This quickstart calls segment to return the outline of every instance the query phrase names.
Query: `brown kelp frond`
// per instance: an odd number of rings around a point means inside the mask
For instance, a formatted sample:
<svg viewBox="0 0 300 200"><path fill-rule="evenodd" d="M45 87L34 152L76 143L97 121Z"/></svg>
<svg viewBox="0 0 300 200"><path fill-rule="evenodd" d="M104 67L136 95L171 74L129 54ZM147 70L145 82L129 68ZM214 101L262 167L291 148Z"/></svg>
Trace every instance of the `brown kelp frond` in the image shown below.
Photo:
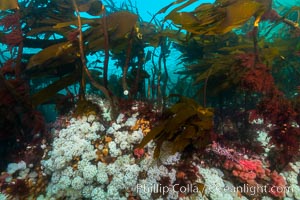
<svg viewBox="0 0 300 200"><path fill-rule="evenodd" d="M18 1L19 0L1 0L0 5L0 10L4 11L6 10L13 9L17 9L19 8Z"/></svg>
<svg viewBox="0 0 300 200"><path fill-rule="evenodd" d="M202 148L211 142L210 136L210 132L213 126L213 113L212 109L208 108L204 108L196 103L197 102L192 99L180 96L179 101L164 112L163 115L165 119L160 121L157 126L156 126L146 135L138 146L138 148L142 148L153 139L156 143L156 147L154 155L157 158L159 155L161 146L165 140L173 143L172 149L173 153L183 151L187 146L191 144L196 146Z"/></svg>
<svg viewBox="0 0 300 200"><path fill-rule="evenodd" d="M64 65L69 63L73 63L75 60L79 58L79 46L77 41L73 42L64 42L52 45L44 49L31 57L29 62L27 66L27 72L29 73L33 73L36 71L40 71L44 73L49 70L53 69L58 68L58 66L62 67Z"/></svg>
<svg viewBox="0 0 300 200"><path fill-rule="evenodd" d="M177 12L195 1L191 0L180 6L171 11L165 18L165 20L172 20L173 23L186 30L189 32L196 34L205 34L209 35L224 34L230 31L235 28L242 26L246 22L252 17L256 17L261 15L265 11L265 7L262 4L252 0L222 1L218 0L213 4L202 4L195 9L194 11L190 12Z"/></svg>
<svg viewBox="0 0 300 200"><path fill-rule="evenodd" d="M80 74L78 71L78 70L73 73L69 75L63 77L59 80L56 81L39 91L32 95L31 98L32 105L35 107L46 102L52 98L55 97L57 93L70 85L74 84L80 78Z"/></svg>
<svg viewBox="0 0 300 200"><path fill-rule="evenodd" d="M101 110L98 105L97 105L90 101L86 100L79 100L73 114L74 117L88 116L91 115L99 115L99 114Z"/></svg>

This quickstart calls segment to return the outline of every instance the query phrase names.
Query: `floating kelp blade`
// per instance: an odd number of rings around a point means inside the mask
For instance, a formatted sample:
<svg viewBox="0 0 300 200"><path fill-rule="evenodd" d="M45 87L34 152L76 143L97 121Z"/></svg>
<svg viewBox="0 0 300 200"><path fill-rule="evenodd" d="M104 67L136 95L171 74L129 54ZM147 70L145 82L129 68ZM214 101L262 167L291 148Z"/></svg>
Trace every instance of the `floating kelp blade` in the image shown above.
<svg viewBox="0 0 300 200"><path fill-rule="evenodd" d="M71 42L64 42L62 43L56 44L48 47L44 49L40 52L33 56L31 58L27 67L27 69L32 69L33 67L40 66L48 62L52 59L56 59L60 57L65 59L70 57L71 60L74 60L76 58L78 50L78 44L75 44Z"/></svg>
<svg viewBox="0 0 300 200"><path fill-rule="evenodd" d="M78 7L80 12L86 12L91 15L96 16L96 15L100 15L102 11L102 7L103 5L101 1L97 0L90 0L88 1L79 1L78 3Z"/></svg>
<svg viewBox="0 0 300 200"><path fill-rule="evenodd" d="M179 7L171 11L165 18L165 20L171 20L176 25L192 33L197 34L213 35L220 34L224 34L242 25L246 22L252 17L256 17L261 15L265 11L265 6L253 0L238 0L233 2L227 0L223 1L217 1L213 4L203 4L199 6L192 12L177 12L195 1L190 1Z"/></svg>
<svg viewBox="0 0 300 200"><path fill-rule="evenodd" d="M0 10L4 11L6 10L13 9L17 9L19 8L18 1L16 0L1 0L0 3Z"/></svg>
<svg viewBox="0 0 300 200"><path fill-rule="evenodd" d="M119 12L113 13L109 15L103 19L97 19L97 25L96 25L89 30L84 33L85 38L88 42L88 46L89 50L93 51L97 51L103 49L104 49L104 42L103 25L101 21L106 20L108 35L110 42L109 44L111 49L115 48L116 51L118 46L122 46L123 44L127 45L128 41L127 40L130 33L136 25L138 18L138 16L129 12L125 11L121 11Z"/></svg>
<svg viewBox="0 0 300 200"><path fill-rule="evenodd" d="M178 7L171 11L165 18L165 20L170 19L171 19L174 14L178 12L177 11L181 10L185 8L193 3L197 1L198 0L189 0L189 1Z"/></svg>
<svg viewBox="0 0 300 200"><path fill-rule="evenodd" d="M78 49L78 44L75 42L65 42L53 45L52 45L44 49L40 52L36 54L31 57L26 69L26 73L30 75L31 74L36 77L43 76L49 76L56 75L52 73L55 71L60 72L65 74L66 73L73 71L75 65L71 65L79 58ZM64 74L56 74L60 76ZM66 69L61 69L64 68Z"/></svg>
<svg viewBox="0 0 300 200"><path fill-rule="evenodd" d="M46 102L52 98L61 90L75 83L79 79L80 75L81 74L77 71L73 73L64 77L48 86L47 87L32 95L31 99L32 105L36 107L37 106Z"/></svg>
<svg viewBox="0 0 300 200"><path fill-rule="evenodd" d="M173 2L159 10L155 15L164 13L172 6L183 2L187 0L178 0L174 2Z"/></svg>

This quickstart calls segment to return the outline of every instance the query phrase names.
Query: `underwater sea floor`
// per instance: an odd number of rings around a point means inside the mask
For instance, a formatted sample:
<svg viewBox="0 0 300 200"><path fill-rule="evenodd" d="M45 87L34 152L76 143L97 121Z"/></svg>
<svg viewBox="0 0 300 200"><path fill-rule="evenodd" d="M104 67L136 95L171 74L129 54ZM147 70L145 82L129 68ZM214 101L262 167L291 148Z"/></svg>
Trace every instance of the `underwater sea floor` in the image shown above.
<svg viewBox="0 0 300 200"><path fill-rule="evenodd" d="M135 102L128 112L119 113L116 120L112 121L110 117L109 103L95 95L87 98L100 106L102 110L101 116L92 114L75 118L70 113L57 119L52 125L51 134L53 138L52 142L46 141L40 145L44 152L42 159L38 164L27 163L23 161L8 164L6 171L1 174L1 185L8 185L0 195L0 199L74 199L84 199L101 200L105 199L126 200L140 199L144 200L155 199L196 199L227 200L250 199L283 199L287 200L300 199L300 188L298 184L298 179L300 167L300 162L290 163L290 169L279 174L268 169L263 156L255 159L243 155L242 159L238 160L230 156L232 151L214 142L205 152L215 154L221 157L225 157L223 165L212 163L221 163L213 161L218 157L206 158L194 151L188 152L172 152L172 143L166 141L162 144L158 158L154 158L155 142L150 142L143 148L135 148L150 131L151 122L140 115L139 111L144 102ZM25 197L13 195L14 187L20 180L25 180L18 187L25 187L30 191L30 195ZM266 143L266 134L262 131L259 136L262 143Z"/></svg>

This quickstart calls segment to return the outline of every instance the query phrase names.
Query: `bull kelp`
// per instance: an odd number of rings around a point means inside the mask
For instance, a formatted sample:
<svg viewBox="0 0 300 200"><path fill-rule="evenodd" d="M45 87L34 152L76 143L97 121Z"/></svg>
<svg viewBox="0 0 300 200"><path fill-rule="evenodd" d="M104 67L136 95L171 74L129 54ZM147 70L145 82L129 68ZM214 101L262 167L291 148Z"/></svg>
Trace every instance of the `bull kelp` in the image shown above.
<svg viewBox="0 0 300 200"><path fill-rule="evenodd" d="M281 199L285 198L299 199L300 95L300 9L298 0L283 3L277 0L217 0L212 3L203 3L196 0L177 0L157 10L148 22L143 19L135 2L129 1L119 3L109 0L0 0L0 115L0 170L0 199L204 199Z"/></svg>

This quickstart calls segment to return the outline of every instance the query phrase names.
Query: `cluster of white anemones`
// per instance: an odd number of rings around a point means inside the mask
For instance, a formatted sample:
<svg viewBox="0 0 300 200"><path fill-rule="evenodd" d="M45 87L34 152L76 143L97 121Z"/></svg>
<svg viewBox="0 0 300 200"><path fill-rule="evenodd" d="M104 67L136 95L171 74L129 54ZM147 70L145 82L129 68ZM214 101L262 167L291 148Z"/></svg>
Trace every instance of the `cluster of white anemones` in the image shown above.
<svg viewBox="0 0 300 200"><path fill-rule="evenodd" d="M297 199L295 200L300 200L300 189L298 181L298 179L300 168L300 162L298 161L299 162L291 163L289 164L292 170L286 171L281 174L286 178L286 179L288 186L287 185L286 196L285 200L292 200Z"/></svg>
<svg viewBox="0 0 300 200"><path fill-rule="evenodd" d="M80 199L84 198L91 199L127 199L130 194L136 195L143 199L151 199L151 191L146 190L147 187L151 188L155 185L159 185L159 181L161 177L169 177L172 184L175 180L176 172L174 169L170 170L162 164L172 165L180 160L180 152L173 155L167 153L172 151L166 149L161 157L161 163L159 166L152 157L154 146L152 142L146 147L148 154L141 159L136 159L133 153L134 146L142 140L143 136L142 130L132 130L131 127L135 125L138 118L138 112L127 119L121 113L115 122L107 129L92 115L78 119L73 118L69 120L69 125L63 129L54 131L55 137L53 141L51 149L48 154L42 162L43 171L51 177L45 196L41 195L38 199L56 199L60 198L75 199ZM115 160L107 163L100 161L95 161L97 150L102 150L103 145L99 145L96 149L92 142L104 136L109 136L114 139L108 143L108 152L111 157ZM174 199L178 198L178 194L170 191L168 199ZM72 167L75 158L77 158L77 168ZM143 189L138 190L136 185L142 185ZM145 173L146 177L140 178L140 173Z"/></svg>
<svg viewBox="0 0 300 200"><path fill-rule="evenodd" d="M7 195L6 195L2 193L0 193L0 200L4 200L8 199Z"/></svg>

